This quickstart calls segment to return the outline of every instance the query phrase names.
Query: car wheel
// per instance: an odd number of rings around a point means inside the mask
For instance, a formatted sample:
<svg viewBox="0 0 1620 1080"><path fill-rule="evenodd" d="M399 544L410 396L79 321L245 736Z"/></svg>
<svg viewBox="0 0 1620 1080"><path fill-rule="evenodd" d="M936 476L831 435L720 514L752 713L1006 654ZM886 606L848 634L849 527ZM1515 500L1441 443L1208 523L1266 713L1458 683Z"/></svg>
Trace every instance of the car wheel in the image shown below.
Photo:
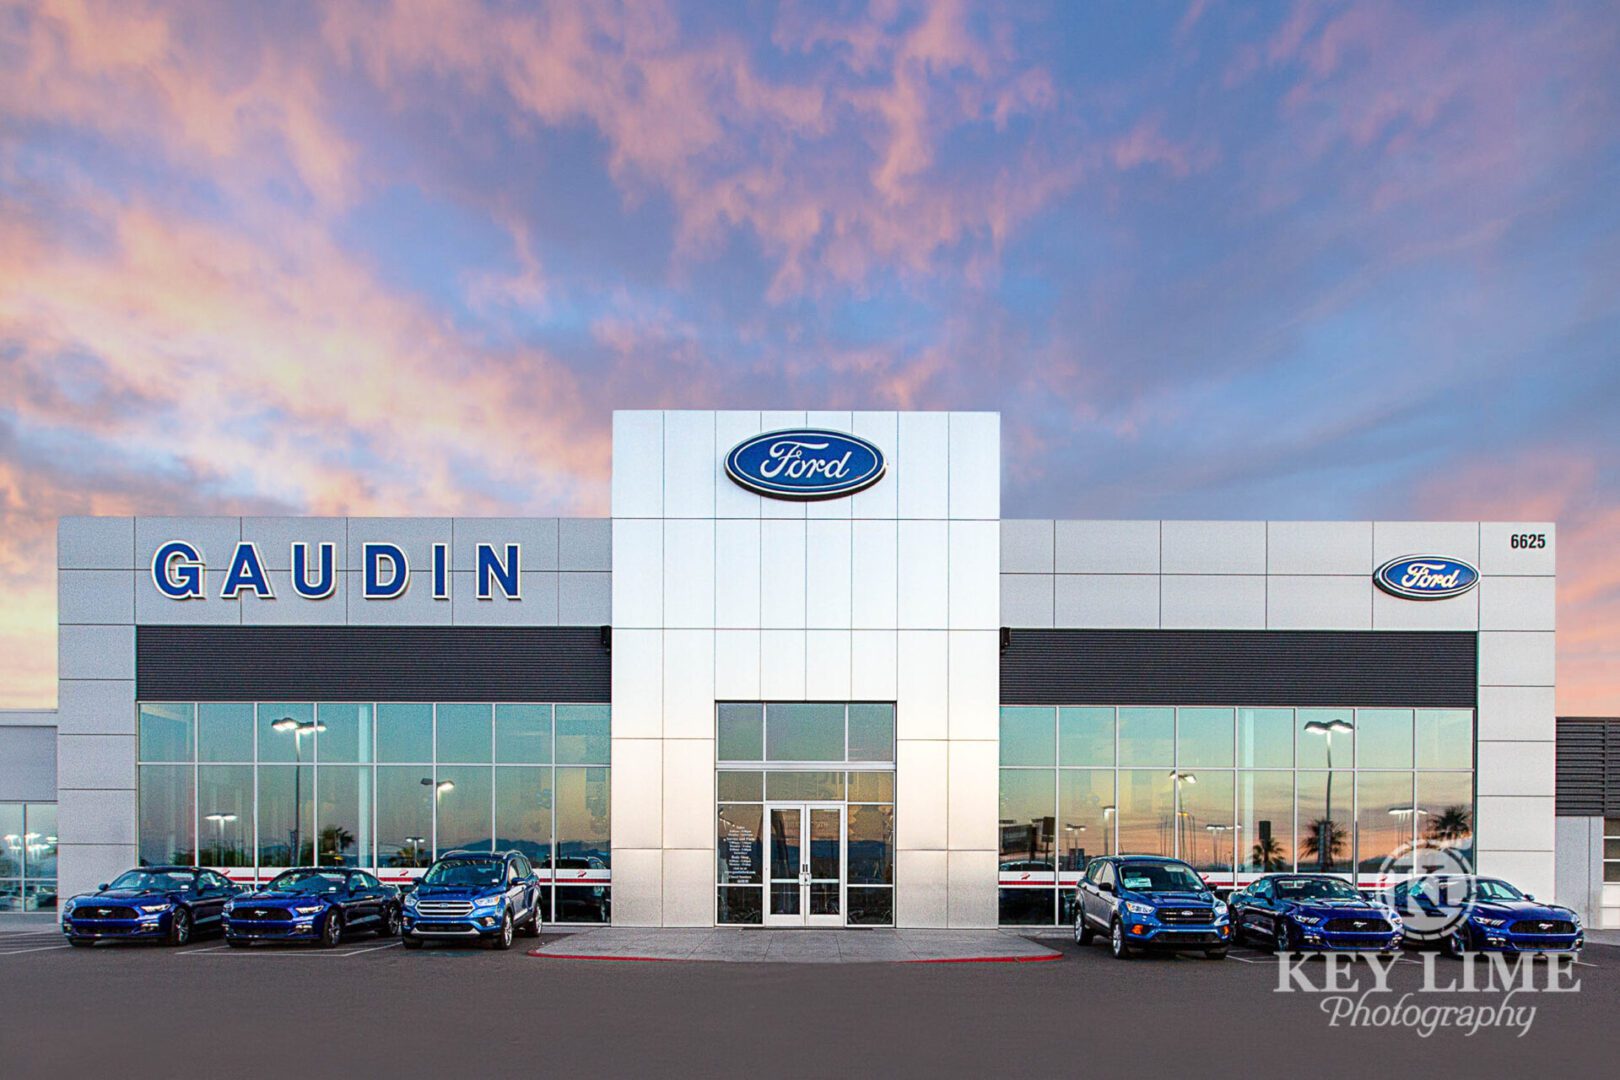
<svg viewBox="0 0 1620 1080"><path fill-rule="evenodd" d="M177 908L171 917L169 930L165 944L172 946L182 946L188 943L191 937L192 925L190 913L185 908Z"/></svg>
<svg viewBox="0 0 1620 1080"><path fill-rule="evenodd" d="M509 910L503 917L500 931L490 942L491 947L498 951L504 951L510 949L514 938L514 923Z"/></svg>
<svg viewBox="0 0 1620 1080"><path fill-rule="evenodd" d="M68 939L71 946L76 947L88 947L94 944L93 939L73 937Z"/></svg>
<svg viewBox="0 0 1620 1080"><path fill-rule="evenodd" d="M521 930L522 935L529 938L537 938L541 936L542 928L539 909L535 908Z"/></svg>
<svg viewBox="0 0 1620 1080"><path fill-rule="evenodd" d="M407 949L420 949L423 945L423 941L421 938L411 934L405 934L402 938L402 944Z"/></svg>
<svg viewBox="0 0 1620 1080"><path fill-rule="evenodd" d="M390 905L386 910L382 927L380 931L380 936L389 937L396 937L401 933L402 923L400 910Z"/></svg>
<svg viewBox="0 0 1620 1080"><path fill-rule="evenodd" d="M342 916L334 910L327 913L322 928L319 943L322 948L334 948L339 945L342 935Z"/></svg>
<svg viewBox="0 0 1620 1080"><path fill-rule="evenodd" d="M1094 933L1085 921L1083 913L1077 910L1074 927L1074 940L1077 946L1088 946L1091 942Z"/></svg>
<svg viewBox="0 0 1620 1080"><path fill-rule="evenodd" d="M1110 936L1110 952L1115 959L1128 959L1132 953L1126 942L1122 924L1117 918L1111 925Z"/></svg>
<svg viewBox="0 0 1620 1080"><path fill-rule="evenodd" d="M1273 951L1280 953L1287 953L1292 951L1293 946L1292 937L1287 923L1279 920L1274 926Z"/></svg>
<svg viewBox="0 0 1620 1080"><path fill-rule="evenodd" d="M1447 957L1460 960L1468 950L1468 944L1465 938L1465 931L1460 928L1442 939L1442 951Z"/></svg>

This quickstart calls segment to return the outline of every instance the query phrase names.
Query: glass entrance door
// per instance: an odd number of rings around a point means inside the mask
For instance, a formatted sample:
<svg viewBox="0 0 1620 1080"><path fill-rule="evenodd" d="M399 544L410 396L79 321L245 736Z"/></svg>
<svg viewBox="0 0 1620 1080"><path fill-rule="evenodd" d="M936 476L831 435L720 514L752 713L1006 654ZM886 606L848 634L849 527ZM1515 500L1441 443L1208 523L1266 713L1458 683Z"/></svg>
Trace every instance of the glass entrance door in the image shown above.
<svg viewBox="0 0 1620 1080"><path fill-rule="evenodd" d="M767 903L764 921L767 926L844 926L845 843L844 806L840 804L791 803L766 805L766 859L769 872Z"/></svg>

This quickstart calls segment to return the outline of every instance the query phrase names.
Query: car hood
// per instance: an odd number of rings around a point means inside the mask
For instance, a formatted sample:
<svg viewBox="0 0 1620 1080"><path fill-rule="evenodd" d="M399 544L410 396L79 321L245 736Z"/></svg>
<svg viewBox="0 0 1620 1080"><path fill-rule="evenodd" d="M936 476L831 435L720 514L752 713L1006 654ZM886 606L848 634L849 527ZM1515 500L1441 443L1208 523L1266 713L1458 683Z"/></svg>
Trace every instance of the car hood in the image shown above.
<svg viewBox="0 0 1620 1080"><path fill-rule="evenodd" d="M1575 915L1568 909L1546 905L1533 901L1524 900L1483 903L1476 905L1474 913L1492 918L1510 918L1519 920L1573 921Z"/></svg>
<svg viewBox="0 0 1620 1080"><path fill-rule="evenodd" d="M1346 898L1341 900L1317 900L1288 903L1284 908L1291 914L1300 914L1328 918L1364 916L1374 916L1386 919L1388 914L1384 908L1367 900Z"/></svg>
<svg viewBox="0 0 1620 1080"><path fill-rule="evenodd" d="M327 895L274 893L260 891L237 895L234 899L236 906L271 907L287 908L297 906L311 906L317 903L328 903L332 898Z"/></svg>
<svg viewBox="0 0 1620 1080"><path fill-rule="evenodd" d="M1161 906L1213 906L1215 899L1211 894L1187 892L1147 893L1139 893L1127 891L1128 895L1141 901Z"/></svg>
<svg viewBox="0 0 1620 1080"><path fill-rule="evenodd" d="M79 905L114 904L125 905L145 903L170 902L174 899L174 894L164 892L120 889L82 895L75 898L74 902Z"/></svg>
<svg viewBox="0 0 1620 1080"><path fill-rule="evenodd" d="M502 895L505 890L499 887L487 886L482 887L460 886L434 886L424 885L417 888L413 894L418 900L449 901L473 901Z"/></svg>

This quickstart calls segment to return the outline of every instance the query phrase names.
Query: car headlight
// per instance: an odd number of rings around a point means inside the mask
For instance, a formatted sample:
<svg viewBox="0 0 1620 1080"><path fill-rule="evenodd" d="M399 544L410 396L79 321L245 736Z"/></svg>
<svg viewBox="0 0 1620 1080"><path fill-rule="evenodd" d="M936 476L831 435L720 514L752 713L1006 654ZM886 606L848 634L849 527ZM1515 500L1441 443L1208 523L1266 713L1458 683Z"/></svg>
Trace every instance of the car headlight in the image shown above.
<svg viewBox="0 0 1620 1080"><path fill-rule="evenodd" d="M1152 905L1126 901L1124 906L1128 912L1140 915L1152 915L1155 909Z"/></svg>
<svg viewBox="0 0 1620 1080"><path fill-rule="evenodd" d="M1321 917L1317 916L1301 914L1296 914L1292 917L1298 922L1308 925L1317 925L1322 921Z"/></svg>
<svg viewBox="0 0 1620 1080"><path fill-rule="evenodd" d="M1578 914L1573 911L1569 913L1569 917L1572 924L1576 929L1580 929L1582 926L1582 922Z"/></svg>
<svg viewBox="0 0 1620 1080"><path fill-rule="evenodd" d="M298 906L293 909L297 914L304 915L311 915L319 913L323 910L324 905L314 905L312 906Z"/></svg>
<svg viewBox="0 0 1620 1080"><path fill-rule="evenodd" d="M1475 916L1475 921L1482 925L1495 928L1505 926L1508 920L1501 918L1491 918Z"/></svg>
<svg viewBox="0 0 1620 1080"><path fill-rule="evenodd" d="M1216 900L1213 905L1213 913L1216 918L1225 917L1228 913L1228 904L1222 901Z"/></svg>
<svg viewBox="0 0 1620 1080"><path fill-rule="evenodd" d="M407 908L415 908L417 905L417 895L413 892L405 897L403 901L403 906Z"/></svg>
<svg viewBox="0 0 1620 1080"><path fill-rule="evenodd" d="M78 902L77 898L71 898L64 903L61 913L65 916L71 914Z"/></svg>
<svg viewBox="0 0 1620 1080"><path fill-rule="evenodd" d="M222 908L223 913L228 914L234 912L235 900L227 900Z"/></svg>
<svg viewBox="0 0 1620 1080"><path fill-rule="evenodd" d="M504 900L504 895L496 895L494 896L476 899L474 903L475 908L486 909L491 909L498 908Z"/></svg>
<svg viewBox="0 0 1620 1080"><path fill-rule="evenodd" d="M142 905L139 909L146 914L157 914L168 910L172 906L167 903L152 905Z"/></svg>

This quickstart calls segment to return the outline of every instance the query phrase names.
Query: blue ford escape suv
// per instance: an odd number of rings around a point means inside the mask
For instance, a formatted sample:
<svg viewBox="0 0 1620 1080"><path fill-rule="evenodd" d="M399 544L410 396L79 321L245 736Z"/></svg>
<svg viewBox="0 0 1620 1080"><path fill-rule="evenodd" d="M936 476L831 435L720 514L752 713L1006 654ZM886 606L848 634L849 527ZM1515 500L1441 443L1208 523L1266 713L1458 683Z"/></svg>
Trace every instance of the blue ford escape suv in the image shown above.
<svg viewBox="0 0 1620 1080"><path fill-rule="evenodd" d="M1225 957L1231 936L1227 905L1216 897L1193 868L1177 859L1156 856L1124 855L1093 858L1076 890L1074 936L1077 944L1087 945L1097 933L1106 935L1113 957L1125 960L1136 950L1201 951L1210 959Z"/></svg>
<svg viewBox="0 0 1620 1080"><path fill-rule="evenodd" d="M538 937L541 929L541 883L528 858L518 851L498 852L453 851L436 859L404 902L403 944L408 948L419 948L427 939L477 941L503 951L511 946L515 933Z"/></svg>

